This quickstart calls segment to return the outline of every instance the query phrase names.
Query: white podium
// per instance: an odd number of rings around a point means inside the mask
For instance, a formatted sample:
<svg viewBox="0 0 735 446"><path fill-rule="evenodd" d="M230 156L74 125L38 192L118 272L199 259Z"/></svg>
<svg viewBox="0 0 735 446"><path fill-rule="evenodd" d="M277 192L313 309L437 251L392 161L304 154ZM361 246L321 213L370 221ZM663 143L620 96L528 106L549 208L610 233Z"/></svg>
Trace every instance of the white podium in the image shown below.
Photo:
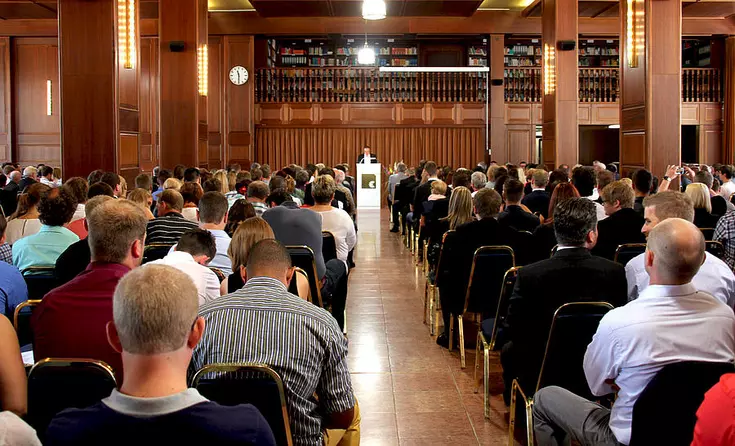
<svg viewBox="0 0 735 446"><path fill-rule="evenodd" d="M370 164L357 164L357 182L356 186L357 192L357 209L379 209L381 206L381 174L382 168L380 163L372 163Z"/></svg>

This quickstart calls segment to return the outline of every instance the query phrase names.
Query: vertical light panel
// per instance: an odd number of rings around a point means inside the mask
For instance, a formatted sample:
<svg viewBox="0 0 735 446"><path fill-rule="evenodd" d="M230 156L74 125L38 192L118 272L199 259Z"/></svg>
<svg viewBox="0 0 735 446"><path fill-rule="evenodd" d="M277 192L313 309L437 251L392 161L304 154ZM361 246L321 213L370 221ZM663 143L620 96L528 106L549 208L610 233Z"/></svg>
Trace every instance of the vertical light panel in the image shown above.
<svg viewBox="0 0 735 446"><path fill-rule="evenodd" d="M630 68L635 68L639 66L639 57L645 44L645 6L642 0L628 0L626 14L626 35L627 63Z"/></svg>
<svg viewBox="0 0 735 446"><path fill-rule="evenodd" d="M52 95L52 82L51 80L47 80L46 87L47 92L46 111L46 115L48 116L52 116L53 112Z"/></svg>
<svg viewBox="0 0 735 446"><path fill-rule="evenodd" d="M198 48L198 89L201 96L208 96L208 47L205 43Z"/></svg>
<svg viewBox="0 0 735 446"><path fill-rule="evenodd" d="M133 69L136 58L136 36L135 19L136 15L135 6L135 0L118 0L118 42L120 62L125 69Z"/></svg>
<svg viewBox="0 0 735 446"><path fill-rule="evenodd" d="M543 53L543 70L544 92L545 95L553 94L555 92L556 82L555 48L545 43Z"/></svg>

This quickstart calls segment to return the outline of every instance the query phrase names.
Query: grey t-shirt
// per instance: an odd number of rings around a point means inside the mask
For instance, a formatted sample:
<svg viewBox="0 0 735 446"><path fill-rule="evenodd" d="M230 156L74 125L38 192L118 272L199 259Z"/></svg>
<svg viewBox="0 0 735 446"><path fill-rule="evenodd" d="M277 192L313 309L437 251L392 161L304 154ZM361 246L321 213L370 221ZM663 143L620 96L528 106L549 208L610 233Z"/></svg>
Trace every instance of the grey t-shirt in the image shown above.
<svg viewBox="0 0 735 446"><path fill-rule="evenodd" d="M319 214L308 209L301 209L293 202L285 202L281 205L267 210L262 217L271 227L277 240L285 245L305 245L311 248L314 252L316 260L317 273L321 279L326 274L326 268L322 252L322 222Z"/></svg>

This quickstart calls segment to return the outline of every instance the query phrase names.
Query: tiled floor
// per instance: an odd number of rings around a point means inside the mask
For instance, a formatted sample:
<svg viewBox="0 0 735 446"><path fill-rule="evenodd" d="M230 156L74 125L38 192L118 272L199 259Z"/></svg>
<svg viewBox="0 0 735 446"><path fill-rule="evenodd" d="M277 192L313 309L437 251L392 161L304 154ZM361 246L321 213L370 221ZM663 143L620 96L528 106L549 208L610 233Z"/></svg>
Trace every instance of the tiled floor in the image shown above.
<svg viewBox="0 0 735 446"><path fill-rule="evenodd" d="M502 391L501 371L498 356L491 357L491 418L486 420L483 415L482 392L475 394L473 377L474 347L467 351L467 368L462 371L457 350L451 353L436 345L423 321L423 273L413 265L413 258L401 242L400 236L389 232L387 210L377 211L360 211L358 218L359 233L355 259L358 266L351 273L347 306L349 342L348 364L352 373L352 380L362 413L362 444L366 446L421 445L507 445L507 414L500 395ZM474 340L474 333L467 338Z"/></svg>

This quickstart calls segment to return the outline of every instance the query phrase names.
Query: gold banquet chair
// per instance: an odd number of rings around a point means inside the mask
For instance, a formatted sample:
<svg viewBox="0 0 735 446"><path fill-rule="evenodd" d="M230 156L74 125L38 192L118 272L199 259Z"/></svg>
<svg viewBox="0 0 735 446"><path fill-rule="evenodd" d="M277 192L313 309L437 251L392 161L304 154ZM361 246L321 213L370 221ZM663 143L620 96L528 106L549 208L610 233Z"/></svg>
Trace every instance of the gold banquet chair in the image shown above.
<svg viewBox="0 0 735 446"><path fill-rule="evenodd" d="M440 275L444 277L442 280L448 280L448 271L445 271L448 257L447 245L446 242L457 235L454 230L449 230L442 236L442 245L437 263L433 285L427 277L425 284L424 313L424 323L426 323L426 315L428 311L428 321L430 328L430 335L434 336L438 330L438 322L439 318L437 313L440 312L439 299L437 299Z"/></svg>
<svg viewBox="0 0 735 446"><path fill-rule="evenodd" d="M517 395L520 394L525 406L527 445L534 445L533 414L533 397L541 388L554 385L561 387L583 398L595 399L588 387L583 367L583 363L585 352L595 333L603 316L613 309L612 305L606 302L574 302L562 305L556 311L553 317L537 382L533 393L527 393L522 388L517 378L512 381L508 445L513 446L515 441L516 405Z"/></svg>
<svg viewBox="0 0 735 446"><path fill-rule="evenodd" d="M21 303L15 308L13 318L13 325L17 335L20 347L33 343L34 337L30 322L33 309L43 301L39 299L31 299Z"/></svg>
<svg viewBox="0 0 735 446"><path fill-rule="evenodd" d="M646 243L631 243L629 244L622 244L618 246L615 252L614 258L614 262L618 263L624 266L631 260L642 253L646 250Z"/></svg>

